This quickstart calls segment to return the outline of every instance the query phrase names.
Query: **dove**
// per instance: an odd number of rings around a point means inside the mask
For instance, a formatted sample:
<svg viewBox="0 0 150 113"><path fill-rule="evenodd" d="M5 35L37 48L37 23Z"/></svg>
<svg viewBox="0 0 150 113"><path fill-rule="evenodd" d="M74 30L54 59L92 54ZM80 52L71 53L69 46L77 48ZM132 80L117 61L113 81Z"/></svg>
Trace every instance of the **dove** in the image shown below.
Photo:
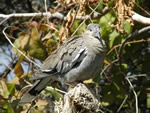
<svg viewBox="0 0 150 113"><path fill-rule="evenodd" d="M75 36L70 38L59 47L59 48L52 52L50 56L48 56L41 66L39 70L31 77L31 80L35 80L36 81L33 85L22 97L20 101L20 104L25 104L33 101L38 94L54 81L58 81L66 83L70 83L87 80L91 78L93 78L99 73L104 61L105 55L105 51L106 46L104 41L101 37L100 32L100 28L99 24L93 24L93 23L88 25L86 30L85 31L85 32L78 36Z"/></svg>

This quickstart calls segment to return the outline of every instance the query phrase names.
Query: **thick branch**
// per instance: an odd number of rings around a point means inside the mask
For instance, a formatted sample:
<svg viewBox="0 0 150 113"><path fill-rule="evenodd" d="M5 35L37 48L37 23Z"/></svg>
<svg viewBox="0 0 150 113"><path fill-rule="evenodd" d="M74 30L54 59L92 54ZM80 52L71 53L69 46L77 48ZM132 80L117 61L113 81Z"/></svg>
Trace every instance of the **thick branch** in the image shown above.
<svg viewBox="0 0 150 113"><path fill-rule="evenodd" d="M0 22L0 25L5 21L9 19L9 18L16 17L31 17L38 16L36 17L43 16L47 16L49 18L57 18L61 20L66 20L66 18L62 13L58 12L56 12L52 14L49 12L46 12L42 13L24 13L10 14L6 15L4 14L0 14L0 18L4 18L4 20ZM95 19L99 18L104 15L110 11L110 8L109 7L105 7L101 12L102 13L96 12L94 12L92 18L90 15L82 16L76 16L76 19L80 20L91 19L89 18ZM132 17L133 20L138 22L144 24L150 25L150 18L148 18L138 14L139 13L133 12L134 13Z"/></svg>
<svg viewBox="0 0 150 113"><path fill-rule="evenodd" d="M145 17L138 14L139 13L134 12L134 15L132 17L133 20L139 22L137 23L147 24L145 25L150 25L150 18Z"/></svg>
<svg viewBox="0 0 150 113"><path fill-rule="evenodd" d="M63 100L61 99L60 98L59 102L55 102L55 112L58 113L75 113L79 112L81 113L89 111L87 112L89 113L93 113L97 112L95 113L102 111L99 109L100 105L100 101L97 101L99 100L95 97L95 93L92 89L92 91L85 86L86 85L79 83L81 84L79 84L71 90L65 94Z"/></svg>
<svg viewBox="0 0 150 113"><path fill-rule="evenodd" d="M44 13L46 12L42 13L24 13L10 14L6 15L4 14L0 14L0 18L4 18L4 20L0 22L0 25L4 23L4 22L10 18L15 17L35 17L38 16L36 17L41 16L45 16L50 18L54 17L59 19L62 20L64 19L64 15L60 13L57 12L52 14L50 12Z"/></svg>
<svg viewBox="0 0 150 113"><path fill-rule="evenodd" d="M42 13L24 13L10 14L6 15L4 14L0 14L1 19L2 18L6 18L17 17L28 17L41 16L45 16L54 17L58 17L59 19L63 19L64 16L60 13L56 13L58 12L52 14L49 12L46 13L46 12Z"/></svg>
<svg viewBox="0 0 150 113"><path fill-rule="evenodd" d="M36 17L45 16L49 18L57 18L61 20L66 20L66 17L61 13L57 12L52 14L49 12L46 12L42 13L24 13L10 14L6 15L4 14L0 14L0 18L4 18L4 20L0 22L0 25L4 22L10 18L16 17L14 18L25 17ZM94 13L92 17L90 15L82 16L76 16L76 19L80 20L91 19L89 18L95 19L99 18L109 12L111 10L107 7L105 7L102 11L101 13L95 12Z"/></svg>

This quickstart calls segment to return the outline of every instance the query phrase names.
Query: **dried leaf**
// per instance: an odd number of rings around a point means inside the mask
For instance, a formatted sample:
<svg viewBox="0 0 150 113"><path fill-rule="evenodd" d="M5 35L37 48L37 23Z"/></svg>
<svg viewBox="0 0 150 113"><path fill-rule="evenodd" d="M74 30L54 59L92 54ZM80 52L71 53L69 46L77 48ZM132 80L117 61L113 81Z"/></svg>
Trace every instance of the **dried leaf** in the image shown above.
<svg viewBox="0 0 150 113"><path fill-rule="evenodd" d="M49 32L44 36L46 37L42 38L42 42L43 41L47 39L50 39L52 37L52 33L50 32Z"/></svg>
<svg viewBox="0 0 150 113"><path fill-rule="evenodd" d="M3 79L1 79L0 82L0 95L6 98L8 98L9 94L8 87L7 89L6 81Z"/></svg>
<svg viewBox="0 0 150 113"><path fill-rule="evenodd" d="M28 33L22 32L20 33L18 38L21 45L20 45L23 50L27 50L29 43L30 39L30 35Z"/></svg>
<svg viewBox="0 0 150 113"><path fill-rule="evenodd" d="M70 10L68 14L67 15L67 20L66 27L69 28L70 28L74 20L76 13L76 11L74 10Z"/></svg>
<svg viewBox="0 0 150 113"><path fill-rule="evenodd" d="M64 9L67 5L72 3L79 4L80 7L79 8L77 15L84 16L85 15L85 11L84 11L89 2L89 0L56 0L56 3L58 3L62 5L63 8L64 6ZM93 0L92 2L94 2Z"/></svg>
<svg viewBox="0 0 150 113"><path fill-rule="evenodd" d="M14 78L10 81L7 83L13 84L20 85L19 79L20 78L16 77Z"/></svg>
<svg viewBox="0 0 150 113"><path fill-rule="evenodd" d="M19 59L16 65L15 64L14 72L19 79L24 72L23 69L21 65L21 62L24 57L22 54L19 58Z"/></svg>
<svg viewBox="0 0 150 113"><path fill-rule="evenodd" d="M59 45L57 46L60 46L68 37L68 28L64 27L62 27L59 32Z"/></svg>
<svg viewBox="0 0 150 113"><path fill-rule="evenodd" d="M132 10L132 9L134 5L133 4L134 0L124 1L126 0L116 0L116 4L115 8L116 12L115 11L116 15L117 19L118 19L117 24L113 26L113 27L117 29L117 31L121 32L119 33L123 33L126 31L123 29L123 25L124 21L125 20L131 24L132 25L133 25L133 21L131 17L133 15Z"/></svg>

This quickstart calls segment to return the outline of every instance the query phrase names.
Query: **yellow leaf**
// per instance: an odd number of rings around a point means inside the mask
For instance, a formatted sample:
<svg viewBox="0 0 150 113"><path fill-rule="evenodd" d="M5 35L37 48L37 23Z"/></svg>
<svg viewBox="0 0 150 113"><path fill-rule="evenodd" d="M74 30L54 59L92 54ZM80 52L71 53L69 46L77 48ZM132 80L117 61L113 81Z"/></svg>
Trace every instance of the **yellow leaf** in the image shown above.
<svg viewBox="0 0 150 113"><path fill-rule="evenodd" d="M30 35L27 33L21 32L19 35L19 41L21 45L22 50L23 49L27 49L29 44L30 39Z"/></svg>
<svg viewBox="0 0 150 113"><path fill-rule="evenodd" d="M20 85L19 79L20 78L16 77L14 78L10 81L7 83L18 85Z"/></svg>
<svg viewBox="0 0 150 113"><path fill-rule="evenodd" d="M86 84L91 83L92 83L93 79L90 79L83 81L83 83L88 83Z"/></svg>
<svg viewBox="0 0 150 113"><path fill-rule="evenodd" d="M23 69L21 65L21 62L24 57L22 54L19 58L19 59L16 65L15 64L14 72L16 75L16 76L20 78L23 73L24 73Z"/></svg>
<svg viewBox="0 0 150 113"><path fill-rule="evenodd" d="M7 87L6 82L3 78L1 81L0 79L0 95L6 98L8 98L9 94L8 88Z"/></svg>
<svg viewBox="0 0 150 113"><path fill-rule="evenodd" d="M108 65L112 64L107 60L104 60L104 63Z"/></svg>
<svg viewBox="0 0 150 113"><path fill-rule="evenodd" d="M66 39L67 41L68 35L68 28L66 27L62 27L59 32L59 45L58 48Z"/></svg>
<svg viewBox="0 0 150 113"><path fill-rule="evenodd" d="M43 39L42 37L42 41L48 39L50 39L52 37L52 33L50 32L49 31Z"/></svg>

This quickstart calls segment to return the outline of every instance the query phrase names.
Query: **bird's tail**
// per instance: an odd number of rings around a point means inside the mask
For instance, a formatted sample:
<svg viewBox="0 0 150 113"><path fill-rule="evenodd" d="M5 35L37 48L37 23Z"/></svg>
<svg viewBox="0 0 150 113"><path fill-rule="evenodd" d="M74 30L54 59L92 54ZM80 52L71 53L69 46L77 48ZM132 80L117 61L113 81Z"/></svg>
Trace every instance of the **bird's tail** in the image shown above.
<svg viewBox="0 0 150 113"><path fill-rule="evenodd" d="M19 103L20 104L24 104L32 102L35 98L42 90L46 88L46 86L50 84L50 82L51 84L53 80L51 78L45 77L47 78L44 78L35 82L33 86L23 95Z"/></svg>

